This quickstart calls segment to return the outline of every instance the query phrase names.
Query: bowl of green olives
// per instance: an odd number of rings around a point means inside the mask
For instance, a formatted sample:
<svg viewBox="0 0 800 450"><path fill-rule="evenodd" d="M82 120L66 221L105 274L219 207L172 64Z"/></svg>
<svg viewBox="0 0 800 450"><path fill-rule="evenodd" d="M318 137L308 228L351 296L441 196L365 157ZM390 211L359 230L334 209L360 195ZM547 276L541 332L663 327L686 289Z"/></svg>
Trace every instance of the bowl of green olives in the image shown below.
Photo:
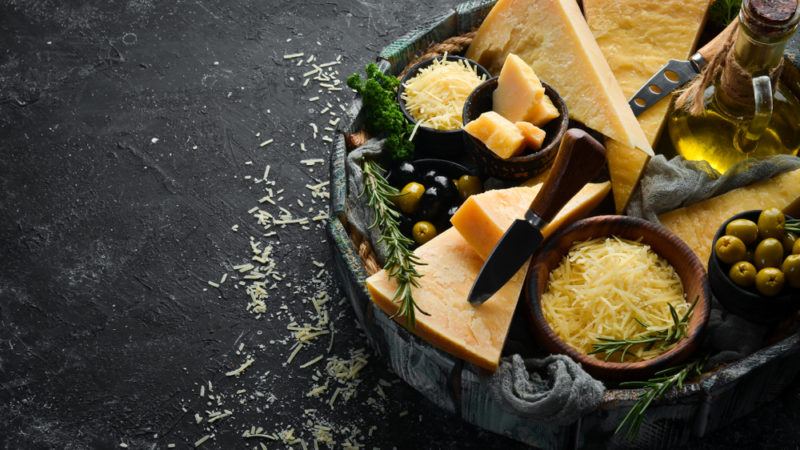
<svg viewBox="0 0 800 450"><path fill-rule="evenodd" d="M775 208L749 211L734 215L722 225L715 235L708 267L710 285L715 296L728 311L753 322L763 324L772 324L787 318L800 307L800 226L799 222Z"/></svg>
<svg viewBox="0 0 800 450"><path fill-rule="evenodd" d="M439 159L420 159L409 162L403 162L391 168L388 174L388 181L400 192L393 200L401 214L399 218L401 232L418 245L423 244L450 227L450 218L468 196L483 192L483 182L473 169L449 160Z"/></svg>

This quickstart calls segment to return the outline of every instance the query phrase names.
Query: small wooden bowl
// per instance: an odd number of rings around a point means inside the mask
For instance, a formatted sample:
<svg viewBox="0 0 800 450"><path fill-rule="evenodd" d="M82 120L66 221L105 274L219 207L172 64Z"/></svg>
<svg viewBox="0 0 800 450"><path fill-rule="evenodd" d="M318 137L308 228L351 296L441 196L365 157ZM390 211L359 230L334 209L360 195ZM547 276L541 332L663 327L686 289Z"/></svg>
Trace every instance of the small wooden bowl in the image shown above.
<svg viewBox="0 0 800 450"><path fill-rule="evenodd" d="M458 157L464 152L463 130L459 128L455 130L440 130L420 125L415 133L413 141L415 145L416 156L435 157ZM403 114L412 125L416 125L416 120L407 110L402 96L405 90L405 83L416 75L422 69L432 64L434 60L441 60L442 56L437 56L422 61L410 68L401 79L396 98ZM460 56L452 55L447 55L446 60L451 61L464 60L476 68L479 76L491 77L489 71L474 61Z"/></svg>
<svg viewBox="0 0 800 450"><path fill-rule="evenodd" d="M710 308L710 291L707 276L703 265L691 249L680 239L665 228L641 219L625 216L597 216L578 221L550 238L532 262L525 286L525 297L533 327L533 334L538 343L549 352L566 354L581 364L584 369L593 376L610 381L622 381L645 378L660 370L673 366L689 357L699 345L699 338L708 320ZM698 299L689 323L688 336L671 349L649 360L625 363L606 361L580 352L562 341L547 323L541 307L540 300L547 287L550 272L559 265L574 243L613 235L628 240L639 241L650 246L653 251L668 261L675 269L682 282L687 301L691 302Z"/></svg>
<svg viewBox="0 0 800 450"><path fill-rule="evenodd" d="M711 288L715 296L726 310L751 322L767 325L774 324L790 317L793 312L800 308L800 291L786 286L780 296L770 297L764 296L753 289L743 288L733 283L728 274L731 266L721 261L716 255L715 246L717 240L725 234L726 227L731 221L742 218L757 222L761 210L751 210L736 215L724 222L715 235L712 245L712 253L709 259L708 266L709 277Z"/></svg>
<svg viewBox="0 0 800 450"><path fill-rule="evenodd" d="M568 128L569 122L568 112L566 104L556 91L545 83L541 83L545 88L545 94L550 98L560 115L546 124L542 129L547 133L541 149L528 154L502 159L486 147L484 143L464 131L463 135L466 149L472 153L482 171L491 176L502 179L511 180L527 180L547 170L551 165L558 151L559 145L564 134ZM481 114L493 110L493 94L497 87L499 78L495 77L488 80L476 88L466 101L462 115L464 125L478 118Z"/></svg>

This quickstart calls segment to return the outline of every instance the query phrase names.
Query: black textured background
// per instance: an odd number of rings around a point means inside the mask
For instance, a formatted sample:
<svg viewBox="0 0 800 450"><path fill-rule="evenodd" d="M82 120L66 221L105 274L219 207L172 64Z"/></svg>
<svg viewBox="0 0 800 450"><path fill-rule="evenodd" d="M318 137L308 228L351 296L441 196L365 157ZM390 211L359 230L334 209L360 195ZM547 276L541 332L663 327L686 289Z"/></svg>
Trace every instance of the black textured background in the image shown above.
<svg viewBox="0 0 800 450"><path fill-rule="evenodd" d="M380 361L371 357L356 397L333 411L320 400L305 398L311 372L284 363L289 352L286 323L310 309L295 289L284 289L270 298L267 317L258 320L245 310L245 294L228 282L218 291L205 284L249 257L247 236L263 233L246 211L257 203L262 191L243 176L259 176L267 162L288 204L310 200L303 185L327 177L327 166L303 167L300 158L328 158L328 144L310 139L308 91L300 86L297 69L281 56L298 51L316 54L319 63L343 54L342 79L406 29L458 2L450 1L405 2L386 0L294 1L241 0L123 1L1 0L0 5L0 448L113 448L124 442L131 448L164 448L168 442L184 449L205 433L216 436L202 448L251 448L258 441L241 439L242 432L254 424L270 432L293 426L305 439L303 410L310 407L342 433L353 424L363 431L358 442L384 448L511 448L517 444L447 417L400 383L388 388L383 413L366 404L378 379L393 380ZM800 427L800 386L796 385L782 397L751 416L697 443L698 447L797 447ZM311 261L331 261L322 228L305 231L289 226L270 239L287 282L302 283L316 268ZM333 352L342 355L364 344L334 282L326 282L338 331ZM197 390L210 379L234 414L206 430L195 424L194 413L207 409ZM248 354L257 360L239 379L223 376ZM240 389L273 393L275 401L234 394ZM301 353L303 362L324 351L324 345ZM305 142L309 152L301 154L292 143ZM265 149L257 145L269 136L276 141Z"/></svg>

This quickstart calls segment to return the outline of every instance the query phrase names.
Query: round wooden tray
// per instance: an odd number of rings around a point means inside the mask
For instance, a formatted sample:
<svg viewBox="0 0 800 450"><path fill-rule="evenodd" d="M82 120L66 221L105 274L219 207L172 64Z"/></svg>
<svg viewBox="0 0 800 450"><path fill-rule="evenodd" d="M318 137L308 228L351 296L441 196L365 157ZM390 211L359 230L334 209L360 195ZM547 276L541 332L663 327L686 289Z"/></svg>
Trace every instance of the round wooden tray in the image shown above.
<svg viewBox="0 0 800 450"><path fill-rule="evenodd" d="M347 189L345 158L348 150L359 143L359 135L349 135L362 130L361 103L357 99L350 107L342 135L337 137L331 159L331 217L327 229L334 255L335 271L373 350L381 356L398 376L439 407L477 426L540 448L579 447L589 443L613 447L634 445L652 448L670 448L718 429L750 413L761 404L773 399L800 375L800 336L796 333L745 358L706 375L698 382L690 384L651 405L638 437L632 442L612 433L639 394L638 390L608 389L598 409L569 426L560 426L536 421L507 409L492 395L488 387L489 375L477 368L432 347L397 324L372 303L364 285L366 277L378 269L368 241L349 227L345 216ZM462 48L494 4L494 0L467 2L415 29L382 50L377 59L380 70L397 75L415 59L437 53L444 44Z"/></svg>

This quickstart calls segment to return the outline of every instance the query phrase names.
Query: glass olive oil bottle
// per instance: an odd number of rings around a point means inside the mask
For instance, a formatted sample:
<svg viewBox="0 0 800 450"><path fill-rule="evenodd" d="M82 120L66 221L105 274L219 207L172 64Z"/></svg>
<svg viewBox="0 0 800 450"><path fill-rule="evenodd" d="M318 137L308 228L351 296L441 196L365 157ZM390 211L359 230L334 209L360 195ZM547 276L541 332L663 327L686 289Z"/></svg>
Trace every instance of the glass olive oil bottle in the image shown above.
<svg viewBox="0 0 800 450"><path fill-rule="evenodd" d="M779 80L780 66L787 41L796 30L800 16L797 0L744 0L738 18L739 23L735 37L717 78L702 94L704 109L702 113L693 115L683 108L674 108L668 122L669 135L677 153L689 160L705 160L716 170L722 173L749 159L759 159L779 154L796 154L800 148L800 99Z"/></svg>

